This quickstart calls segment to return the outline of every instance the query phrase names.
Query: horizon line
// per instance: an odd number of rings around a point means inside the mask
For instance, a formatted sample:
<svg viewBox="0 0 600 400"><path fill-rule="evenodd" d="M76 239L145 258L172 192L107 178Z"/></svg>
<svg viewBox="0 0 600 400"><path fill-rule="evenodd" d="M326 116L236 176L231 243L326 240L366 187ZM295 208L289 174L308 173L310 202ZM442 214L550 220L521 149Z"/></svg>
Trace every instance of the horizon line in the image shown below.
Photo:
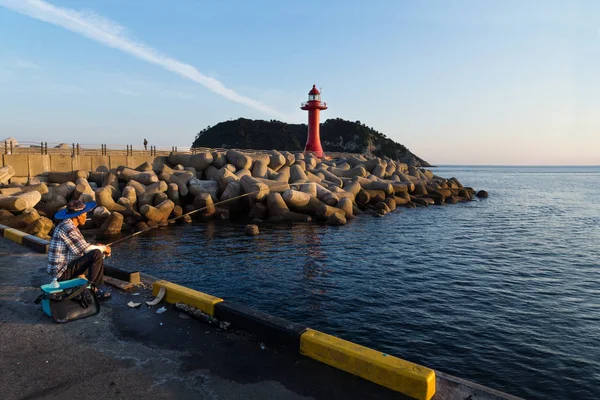
<svg viewBox="0 0 600 400"><path fill-rule="evenodd" d="M437 165L433 165L429 167L420 167L423 168L428 168L451 167L600 167L600 164L439 164Z"/></svg>

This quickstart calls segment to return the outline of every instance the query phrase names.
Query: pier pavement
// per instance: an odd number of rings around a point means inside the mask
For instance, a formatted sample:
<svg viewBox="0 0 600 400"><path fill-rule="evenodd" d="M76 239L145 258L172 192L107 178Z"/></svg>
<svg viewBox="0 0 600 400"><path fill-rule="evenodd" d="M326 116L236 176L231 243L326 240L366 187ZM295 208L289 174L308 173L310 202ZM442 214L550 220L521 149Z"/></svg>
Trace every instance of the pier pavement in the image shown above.
<svg viewBox="0 0 600 400"><path fill-rule="evenodd" d="M56 324L42 312L41 307L32 303L40 292L39 286L47 281L45 255L32 253L27 249L6 240L0 240L0 376L0 391L3 399L101 398L206 399L405 399L400 394L297 354L263 344L251 335L240 331L225 331L191 318L168 305L166 313L156 314L157 307L149 308L144 304L138 310L125 305L131 300L138 302L152 298L150 290L138 289L129 293L113 290L113 298L102 303L99 315L65 324Z"/></svg>

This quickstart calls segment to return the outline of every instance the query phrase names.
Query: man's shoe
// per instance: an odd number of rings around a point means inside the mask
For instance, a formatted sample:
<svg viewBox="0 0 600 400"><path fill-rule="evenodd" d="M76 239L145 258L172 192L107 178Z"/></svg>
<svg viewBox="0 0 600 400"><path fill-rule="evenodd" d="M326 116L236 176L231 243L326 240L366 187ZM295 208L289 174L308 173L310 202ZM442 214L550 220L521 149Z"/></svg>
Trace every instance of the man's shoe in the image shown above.
<svg viewBox="0 0 600 400"><path fill-rule="evenodd" d="M103 286L97 288L96 295L99 301L100 300L105 300L111 297L111 293L109 289L107 287Z"/></svg>

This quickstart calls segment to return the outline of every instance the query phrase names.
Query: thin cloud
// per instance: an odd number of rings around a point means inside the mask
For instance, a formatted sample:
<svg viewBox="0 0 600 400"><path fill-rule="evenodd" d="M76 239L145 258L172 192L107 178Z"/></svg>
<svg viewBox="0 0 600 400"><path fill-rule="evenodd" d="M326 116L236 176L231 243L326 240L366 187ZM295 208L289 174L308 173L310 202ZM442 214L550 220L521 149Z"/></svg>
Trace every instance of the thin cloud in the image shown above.
<svg viewBox="0 0 600 400"><path fill-rule="evenodd" d="M19 69L38 70L41 68L36 64L35 63L28 60L17 58L19 59L15 59L14 63L14 67Z"/></svg>
<svg viewBox="0 0 600 400"><path fill-rule="evenodd" d="M128 96L138 96L141 94L139 93L131 90L125 89L116 88L112 89L108 89L102 90L106 92L111 92Z"/></svg>
<svg viewBox="0 0 600 400"><path fill-rule="evenodd" d="M288 116L258 101L240 94L233 90L226 87L218 80L203 74L193 66L167 56L154 49L132 40L125 36L126 31L124 27L93 12L87 11L79 11L55 6L42 0L0 0L0 5L17 12L42 21L59 26L107 46L120 50L142 60L152 63L202 85L214 92L230 100L250 107L272 116L283 119L288 119Z"/></svg>
<svg viewBox="0 0 600 400"><path fill-rule="evenodd" d="M41 70L40 66L33 62L32 61L16 57L12 57L0 63L1 66L11 69L37 70Z"/></svg>
<svg viewBox="0 0 600 400"><path fill-rule="evenodd" d="M86 88L79 86L69 84L57 83L45 83L41 84L37 83L34 85L20 85L11 89L11 88L5 89L10 92L17 93L30 93L71 94L82 94L87 92Z"/></svg>

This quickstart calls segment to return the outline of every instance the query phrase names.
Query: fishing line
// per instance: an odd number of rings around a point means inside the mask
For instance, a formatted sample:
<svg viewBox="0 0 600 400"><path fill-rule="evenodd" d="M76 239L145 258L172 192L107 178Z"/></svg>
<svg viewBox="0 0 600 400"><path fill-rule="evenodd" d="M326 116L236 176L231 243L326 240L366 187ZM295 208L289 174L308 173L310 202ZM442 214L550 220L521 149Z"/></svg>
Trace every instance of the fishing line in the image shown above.
<svg viewBox="0 0 600 400"><path fill-rule="evenodd" d="M203 207L189 212L176 217L166 221L170 223L186 216L191 215L196 213L221 204L235 200L255 194L259 193L264 190L258 190L253 192L247 193L228 199L217 202L212 205ZM120 239L113 241L105 246L112 246L114 245L130 239L153 229L158 228L158 227L150 227L139 231ZM268 188L271 190L273 188Z"/></svg>

